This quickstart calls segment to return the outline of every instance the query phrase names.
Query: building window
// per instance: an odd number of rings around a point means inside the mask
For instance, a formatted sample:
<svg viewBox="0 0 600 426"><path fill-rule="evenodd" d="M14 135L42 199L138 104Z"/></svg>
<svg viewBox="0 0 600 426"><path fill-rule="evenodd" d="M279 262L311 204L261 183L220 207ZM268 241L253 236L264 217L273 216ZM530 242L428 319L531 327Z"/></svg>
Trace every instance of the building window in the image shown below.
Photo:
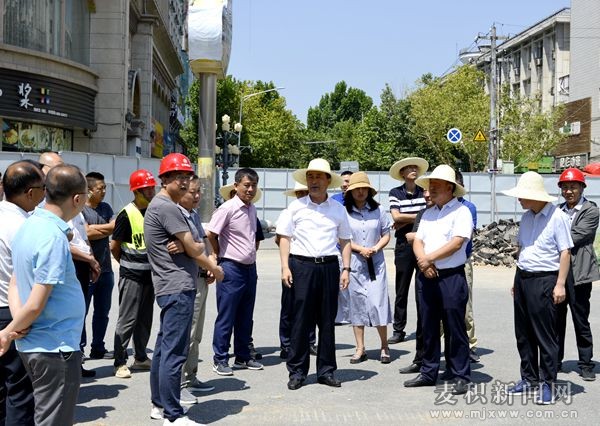
<svg viewBox="0 0 600 426"><path fill-rule="evenodd" d="M3 39L4 43L63 57L89 66L89 29L90 15L86 1L80 0L5 0L3 14Z"/></svg>

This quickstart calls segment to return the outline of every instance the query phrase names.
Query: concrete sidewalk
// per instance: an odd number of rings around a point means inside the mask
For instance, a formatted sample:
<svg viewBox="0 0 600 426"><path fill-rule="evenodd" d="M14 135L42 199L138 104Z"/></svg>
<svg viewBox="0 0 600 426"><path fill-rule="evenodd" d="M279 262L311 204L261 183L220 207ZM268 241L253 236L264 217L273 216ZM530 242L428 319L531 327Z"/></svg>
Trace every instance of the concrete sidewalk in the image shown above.
<svg viewBox="0 0 600 426"><path fill-rule="evenodd" d="M263 355L264 371L237 370L233 377L221 377L212 372L212 337L216 306L213 287L208 300L204 337L200 350L199 378L215 386L215 391L199 395L199 404L190 407L189 417L203 423L256 425L261 424L395 424L404 421L415 423L437 423L450 420L454 423L467 424L487 419L504 424L542 419L551 424L597 424L600 411L597 392L600 388L600 381L584 382L575 371L577 356L571 321L568 325L567 344L564 367L571 372L559 375L561 389L571 393L555 405L543 407L518 397L508 402L498 390L500 384L519 380L519 361L513 330L513 311L510 290L514 271L506 268L475 267L474 304L476 331L481 362L473 365L472 379L477 386L469 396L450 397L442 386L411 389L402 387L403 381L414 376L397 374L399 368L410 364L414 351L415 303L409 303L409 341L391 346L392 364L379 364L379 344L376 331L369 328L366 333L368 361L355 365L348 364L354 350L354 339L351 327L336 327L338 371L335 376L343 381L342 387L335 389L315 383L315 358L311 356L311 372L304 387L296 391L289 391L286 386L288 376L284 361L279 358L278 323L281 290L279 255L270 237L263 245L258 256L259 283L254 319L254 339L256 347ZM98 370L98 378L83 381L76 413L76 423L91 425L162 425L149 418L150 407L149 372L134 373L132 379L115 379L111 360L88 360L84 366ZM115 287L106 347L112 349L114 327L118 310L118 295ZM593 294L591 320L593 332L600 332L600 311L594 308L600 296ZM393 250L386 250L390 296L393 301ZM153 349L159 310L156 306L154 331L149 349ZM415 297L411 287L411 301Z"/></svg>

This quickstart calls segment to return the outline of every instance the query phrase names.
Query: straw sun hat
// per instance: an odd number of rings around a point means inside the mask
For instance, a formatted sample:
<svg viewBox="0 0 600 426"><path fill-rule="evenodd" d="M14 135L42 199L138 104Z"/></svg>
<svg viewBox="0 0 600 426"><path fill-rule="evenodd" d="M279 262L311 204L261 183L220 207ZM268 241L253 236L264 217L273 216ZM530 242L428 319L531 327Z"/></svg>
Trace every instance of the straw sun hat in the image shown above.
<svg viewBox="0 0 600 426"><path fill-rule="evenodd" d="M327 160L319 158L310 161L308 167L303 169L299 169L293 172L293 176L294 180L304 185L308 184L307 183L306 178L306 173L310 171L321 172L325 173L331 176L331 181L328 188L336 188L341 186L342 182L342 178L338 175L332 172L329 164Z"/></svg>
<svg viewBox="0 0 600 426"><path fill-rule="evenodd" d="M232 197L230 195L231 191L235 189L233 183L220 187L219 190L220 194L224 201L228 201ZM262 193L261 189L257 187L256 193L253 199L252 198L252 203L254 203L258 202L262 195Z"/></svg>
<svg viewBox="0 0 600 426"><path fill-rule="evenodd" d="M500 191L505 195L517 198L530 200L550 202L556 201L557 198L549 195L545 189L542 176L537 173L532 171L528 171L522 175L514 188L508 190Z"/></svg>
<svg viewBox="0 0 600 426"><path fill-rule="evenodd" d="M369 188L372 196L374 196L377 194L377 190L371 185L368 177L365 172L356 172L351 175L348 188L347 187L347 192L351 191L355 189L364 187Z"/></svg>
<svg viewBox="0 0 600 426"><path fill-rule="evenodd" d="M389 175L393 178L400 181L404 181L404 179L400 173L401 169L407 166L412 165L417 166L418 169L417 176L418 177L426 173L428 169L429 165L427 161L422 158L416 157L411 157L400 160L393 164L389 171Z"/></svg>
<svg viewBox="0 0 600 426"><path fill-rule="evenodd" d="M429 190L429 184L431 179L438 179L446 181L455 184L455 189L452 195L458 197L464 196L466 192L463 186L457 183L456 179L456 175L454 169L447 165L438 165L432 172L432 173L426 176L422 176L416 179L415 183L425 189Z"/></svg>
<svg viewBox="0 0 600 426"><path fill-rule="evenodd" d="M298 182L295 182L294 187L293 189L290 189L284 192L283 194L290 197L295 197L297 191L308 191L308 187Z"/></svg>

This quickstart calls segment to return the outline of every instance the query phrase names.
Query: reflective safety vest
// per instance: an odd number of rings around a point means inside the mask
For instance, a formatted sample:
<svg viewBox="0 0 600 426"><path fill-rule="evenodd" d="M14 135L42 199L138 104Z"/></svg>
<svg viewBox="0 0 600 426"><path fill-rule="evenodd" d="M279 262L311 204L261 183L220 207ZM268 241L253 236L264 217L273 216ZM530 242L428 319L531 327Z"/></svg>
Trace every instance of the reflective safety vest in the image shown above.
<svg viewBox="0 0 600 426"><path fill-rule="evenodd" d="M144 217L132 201L122 209L126 211L131 228L132 233L131 237L132 243L121 242L121 251L120 266L132 270L150 270L150 265L148 259L144 236Z"/></svg>

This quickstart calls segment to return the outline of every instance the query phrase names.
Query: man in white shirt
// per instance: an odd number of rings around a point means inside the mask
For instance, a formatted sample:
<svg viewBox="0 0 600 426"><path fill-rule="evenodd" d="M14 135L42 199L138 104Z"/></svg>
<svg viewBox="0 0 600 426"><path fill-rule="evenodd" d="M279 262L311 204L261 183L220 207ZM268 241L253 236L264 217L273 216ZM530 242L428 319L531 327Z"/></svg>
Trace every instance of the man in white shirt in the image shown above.
<svg viewBox="0 0 600 426"><path fill-rule="evenodd" d="M15 162L8 167L3 178L3 185L6 189L6 200L0 202L0 222L5 225L0 227L0 329L6 327L12 320L8 302L8 289L13 270L11 246L14 236L28 217L30 212L41 202L45 195L44 184L44 178L39 164L28 160ZM0 394L6 395L0 405L0 424L13 425L32 425L34 409L33 389L29 378L13 342L8 351L0 360Z"/></svg>
<svg viewBox="0 0 600 426"><path fill-rule="evenodd" d="M334 378L334 372L337 368L335 356L335 332L334 327L340 286L345 291L349 281L351 248L349 243L352 235L346 212L343 206L327 196L327 188L340 187L341 181L340 177L332 173L328 162L323 159L314 159L309 164L308 168L295 171L293 176L296 181L308 187L309 195L292 202L279 219L276 232L280 237L280 253L282 269L282 283L292 289L294 323L292 327L290 348L287 363L289 374L288 389L293 390L299 389L304 383L310 366L309 347L309 335L316 322L319 329L319 342L317 354L317 383L340 388L341 382ZM341 275L337 256L340 250L335 245L339 242L341 248L343 265Z"/></svg>
<svg viewBox="0 0 600 426"><path fill-rule="evenodd" d="M429 191L433 206L425 211L421 219L413 245L419 271L417 275L418 285L421 289L420 298L423 333L423 363L418 376L404 383L404 387L434 386L437 380L440 363L440 336L439 323L443 322L446 339L445 355L450 369L450 376L455 379L452 394L457 395L467 393L470 381L470 370L469 347L464 318L468 299L468 290L464 268L466 261L466 246L471 237L473 226L472 216L468 208L456 198L465 195L465 189L457 183L454 170L449 165L440 165L427 177L422 176L415 181L418 185Z"/></svg>

